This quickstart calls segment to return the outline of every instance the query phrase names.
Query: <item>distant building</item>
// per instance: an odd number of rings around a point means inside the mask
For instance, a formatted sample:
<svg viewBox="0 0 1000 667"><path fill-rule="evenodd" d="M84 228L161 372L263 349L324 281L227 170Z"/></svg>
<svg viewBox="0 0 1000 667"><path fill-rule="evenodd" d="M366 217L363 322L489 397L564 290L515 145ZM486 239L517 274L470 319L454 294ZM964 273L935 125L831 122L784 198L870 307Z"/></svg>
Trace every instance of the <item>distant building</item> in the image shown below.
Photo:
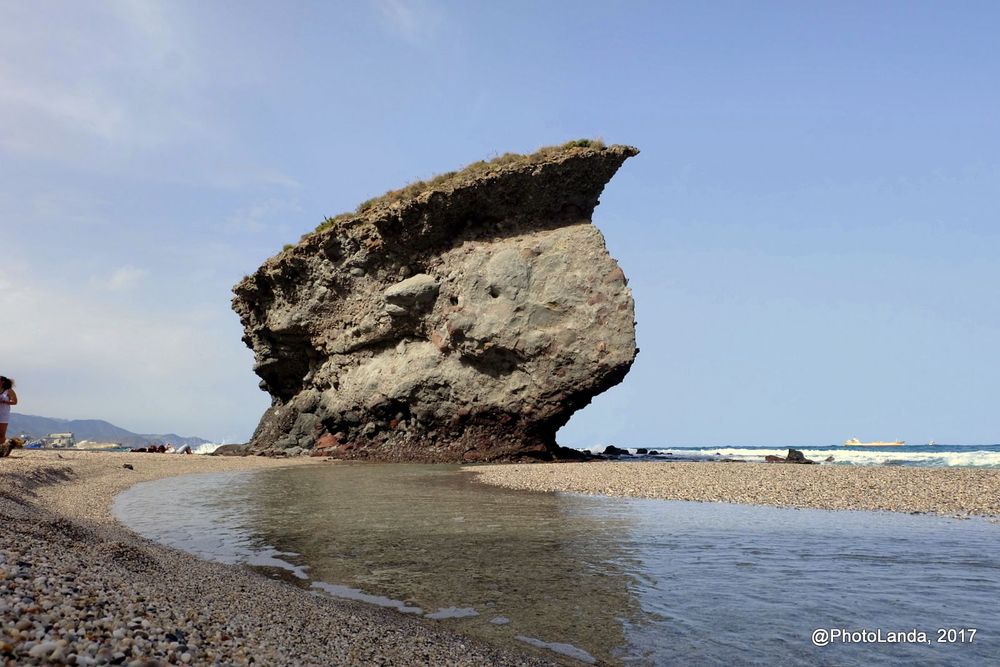
<svg viewBox="0 0 1000 667"><path fill-rule="evenodd" d="M75 446L76 443L75 438L73 433L52 433L42 439L45 447L54 448L69 448Z"/></svg>

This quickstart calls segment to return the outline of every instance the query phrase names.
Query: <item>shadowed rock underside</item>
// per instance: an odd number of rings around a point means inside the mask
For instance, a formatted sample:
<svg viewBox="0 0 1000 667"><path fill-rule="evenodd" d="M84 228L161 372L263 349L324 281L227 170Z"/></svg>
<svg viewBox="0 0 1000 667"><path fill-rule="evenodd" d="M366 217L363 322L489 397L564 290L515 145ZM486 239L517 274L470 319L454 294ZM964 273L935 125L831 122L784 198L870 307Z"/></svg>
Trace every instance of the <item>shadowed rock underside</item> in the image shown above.
<svg viewBox="0 0 1000 667"><path fill-rule="evenodd" d="M272 258L234 288L233 306L245 329L244 340L256 355L255 371L273 399L250 443L251 452L294 455L303 453L385 461L467 461L549 459L558 453L554 433L595 396L623 380L635 357L634 303L623 272L607 252L602 235L589 220L604 187L624 161L639 151L628 146L575 147L547 151L542 159L517 160L440 184L408 200L378 202L356 215L341 217Z"/></svg>

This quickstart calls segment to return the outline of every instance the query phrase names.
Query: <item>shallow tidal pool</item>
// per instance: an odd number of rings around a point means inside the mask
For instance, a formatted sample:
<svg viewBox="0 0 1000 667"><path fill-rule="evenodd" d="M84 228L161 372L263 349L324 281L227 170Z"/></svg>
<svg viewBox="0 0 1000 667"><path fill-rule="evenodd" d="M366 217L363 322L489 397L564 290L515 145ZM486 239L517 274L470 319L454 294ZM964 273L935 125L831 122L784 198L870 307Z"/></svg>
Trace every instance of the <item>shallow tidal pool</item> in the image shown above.
<svg viewBox="0 0 1000 667"><path fill-rule="evenodd" d="M114 515L137 533L208 559L280 572L316 592L392 608L492 642L533 650L569 663L644 665L697 664L866 665L881 661L982 665L1000 654L1000 526L986 521L872 512L827 511L522 492L482 485L454 466L334 464L250 472L201 474L142 483L117 497ZM929 643L812 643L814 630L925 632ZM938 629L977 629L971 642L949 632L940 643Z"/></svg>

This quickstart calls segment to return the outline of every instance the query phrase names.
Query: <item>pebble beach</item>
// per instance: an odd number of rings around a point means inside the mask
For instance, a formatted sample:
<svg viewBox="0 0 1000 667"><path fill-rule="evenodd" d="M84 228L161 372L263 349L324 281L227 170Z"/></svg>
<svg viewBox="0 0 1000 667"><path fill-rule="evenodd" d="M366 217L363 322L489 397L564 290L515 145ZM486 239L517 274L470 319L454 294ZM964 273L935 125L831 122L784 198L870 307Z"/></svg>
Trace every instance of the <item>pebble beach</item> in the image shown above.
<svg viewBox="0 0 1000 667"><path fill-rule="evenodd" d="M936 468L697 462L660 463L656 462L591 462L576 463L498 465L466 467L480 482L521 490L599 494L608 496L751 504L818 509L886 511L1000 517L1000 470L975 468Z"/></svg>
<svg viewBox="0 0 1000 667"><path fill-rule="evenodd" d="M344 665L551 665L540 659L487 646L422 621L358 603L323 597L241 567L213 563L149 542L115 522L109 511L114 495L136 483L179 474L234 471L289 465L317 465L314 460L75 452L17 451L0 465L0 664L120 664L134 666L177 664ZM182 502L163 511L184 511Z"/></svg>
<svg viewBox="0 0 1000 667"><path fill-rule="evenodd" d="M252 470L294 465L321 465L309 458L216 457L62 451L18 451L0 464L0 664L121 664L134 666L175 664L356 665L551 665L537 657L492 646L449 632L446 628L367 605L320 596L246 568L209 562L145 540L114 520L109 510L116 494L138 483L182 474ZM480 482L523 490L831 509L878 510L1000 517L1000 471L994 469L808 466L780 464L594 462L466 467ZM164 512L184 511L183 501Z"/></svg>

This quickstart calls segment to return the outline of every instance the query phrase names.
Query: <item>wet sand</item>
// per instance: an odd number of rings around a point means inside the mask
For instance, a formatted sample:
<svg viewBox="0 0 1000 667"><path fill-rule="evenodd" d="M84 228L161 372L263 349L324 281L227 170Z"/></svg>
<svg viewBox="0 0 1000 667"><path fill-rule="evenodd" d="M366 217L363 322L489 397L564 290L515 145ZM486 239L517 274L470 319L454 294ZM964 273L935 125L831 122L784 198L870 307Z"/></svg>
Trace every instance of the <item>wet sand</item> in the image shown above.
<svg viewBox="0 0 1000 667"><path fill-rule="evenodd" d="M213 563L151 543L121 526L109 514L114 495L139 482L188 473L238 471L287 465L317 465L315 460L73 452L16 451L11 458L0 460L0 659L8 665L63 663L83 665L109 663L132 665L185 664L346 665L519 665L552 664L533 657L487 646L425 622L369 606L319 596L244 568ZM163 512L186 511L183 498Z"/></svg>
<svg viewBox="0 0 1000 667"><path fill-rule="evenodd" d="M956 515L1000 516L1000 470L976 468L931 468L704 462L591 462L573 463L472 466L464 468L475 474L480 482L521 490L571 492L626 497L737 503L823 509L878 510Z"/></svg>

